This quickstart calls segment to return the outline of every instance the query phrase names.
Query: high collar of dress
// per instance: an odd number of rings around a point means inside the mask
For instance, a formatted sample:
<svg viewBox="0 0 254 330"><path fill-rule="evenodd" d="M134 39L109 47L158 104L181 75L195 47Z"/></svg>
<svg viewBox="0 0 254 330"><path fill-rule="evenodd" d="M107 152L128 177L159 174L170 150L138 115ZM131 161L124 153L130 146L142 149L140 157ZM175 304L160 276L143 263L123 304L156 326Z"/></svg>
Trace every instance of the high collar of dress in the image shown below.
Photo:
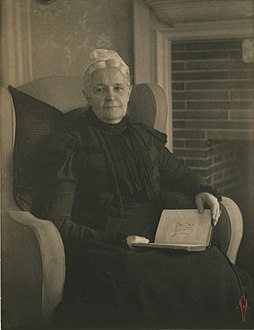
<svg viewBox="0 0 254 330"><path fill-rule="evenodd" d="M101 132L111 134L119 134L123 132L125 130L126 126L126 118L124 117L119 123L113 124L106 123L99 120L91 109L89 109L90 113L89 115L93 125L101 131Z"/></svg>

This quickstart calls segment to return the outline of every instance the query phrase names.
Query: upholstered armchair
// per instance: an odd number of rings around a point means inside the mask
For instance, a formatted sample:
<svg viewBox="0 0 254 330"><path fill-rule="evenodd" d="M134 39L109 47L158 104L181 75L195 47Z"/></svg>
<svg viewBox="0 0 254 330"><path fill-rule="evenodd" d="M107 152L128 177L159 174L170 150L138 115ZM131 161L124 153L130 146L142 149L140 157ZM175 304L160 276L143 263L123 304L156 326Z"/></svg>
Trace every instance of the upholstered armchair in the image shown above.
<svg viewBox="0 0 254 330"><path fill-rule="evenodd" d="M55 308L62 298L65 276L65 257L63 244L59 233L54 224L47 220L41 206L43 202L43 195L36 203L33 199L40 189L40 180L34 177L38 174L36 167L41 141L51 133L66 112L84 107L84 98L80 79L73 77L53 77L40 79L14 89L1 88L1 132L2 154L2 323L5 328L45 328L49 323ZM167 116L167 104L165 94L159 86L148 84L142 84L134 86L131 97L129 114L136 119L164 132ZM214 241L228 256L232 263L235 263L243 231L242 216L238 206L229 198L223 196L221 220L217 226L214 235Z"/></svg>

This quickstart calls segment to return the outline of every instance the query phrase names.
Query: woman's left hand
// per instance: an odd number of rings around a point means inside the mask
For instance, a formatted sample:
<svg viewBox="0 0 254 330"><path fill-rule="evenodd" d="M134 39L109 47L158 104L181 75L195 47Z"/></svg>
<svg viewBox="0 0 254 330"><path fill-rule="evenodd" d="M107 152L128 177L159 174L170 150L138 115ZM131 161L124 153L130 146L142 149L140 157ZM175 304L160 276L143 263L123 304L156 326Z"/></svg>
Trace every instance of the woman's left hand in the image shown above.
<svg viewBox="0 0 254 330"><path fill-rule="evenodd" d="M204 211L204 206L206 202L211 209L213 225L215 226L217 223L219 219L221 213L220 210L220 206L218 201L216 197L213 195L207 192L203 192L198 194L195 196L195 199L198 211L201 213Z"/></svg>

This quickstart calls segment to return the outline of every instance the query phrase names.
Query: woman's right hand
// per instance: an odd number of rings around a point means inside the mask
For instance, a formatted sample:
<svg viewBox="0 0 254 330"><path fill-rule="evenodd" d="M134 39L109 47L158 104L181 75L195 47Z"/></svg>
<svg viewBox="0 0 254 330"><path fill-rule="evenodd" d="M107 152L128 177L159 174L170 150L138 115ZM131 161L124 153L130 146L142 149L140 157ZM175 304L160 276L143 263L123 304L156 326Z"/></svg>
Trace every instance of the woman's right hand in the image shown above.
<svg viewBox="0 0 254 330"><path fill-rule="evenodd" d="M127 244L129 247L130 248L132 248L132 245L135 243L149 243L149 239L148 239L144 237L134 235L130 235L132 236L129 236L126 238Z"/></svg>

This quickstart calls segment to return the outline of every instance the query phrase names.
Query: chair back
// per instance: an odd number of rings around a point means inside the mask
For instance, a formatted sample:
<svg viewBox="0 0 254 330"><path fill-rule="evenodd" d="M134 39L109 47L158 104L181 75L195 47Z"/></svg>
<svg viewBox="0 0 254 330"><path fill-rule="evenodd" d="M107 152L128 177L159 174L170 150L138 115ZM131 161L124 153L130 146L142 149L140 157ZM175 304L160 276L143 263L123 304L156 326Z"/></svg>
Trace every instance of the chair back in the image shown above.
<svg viewBox="0 0 254 330"><path fill-rule="evenodd" d="M80 108L86 106L86 101L82 91L83 88L81 79L77 77L52 77L36 80L17 88L19 90L55 107L64 113L74 109ZM167 100L164 92L160 86L153 84L144 83L142 84L134 85L132 91L129 102L128 111L131 117L136 121L144 123L165 133L167 114Z"/></svg>
<svg viewBox="0 0 254 330"><path fill-rule="evenodd" d="M82 80L78 77L59 76L55 77L50 77L38 79L21 86L17 87L17 89L33 97L51 105L63 112L67 112L74 109L80 108L85 106L86 102L85 98L82 91Z"/></svg>
<svg viewBox="0 0 254 330"><path fill-rule="evenodd" d="M17 90L54 107L64 113L68 112L71 110L84 107L86 105L86 101L82 91L82 80L78 77L70 77L63 76L59 77L52 77L39 79L17 87ZM18 209L13 198L13 149L15 142L17 128L15 123L17 123L14 104L12 96L7 89L1 87L1 133L2 155L3 191L3 199L5 204L8 204L11 209ZM161 131L165 131L165 126L167 114L167 106L166 97L163 91L159 86L151 84L140 84L133 87L129 103L129 115L136 121L140 121Z"/></svg>
<svg viewBox="0 0 254 330"><path fill-rule="evenodd" d="M13 150L15 139L15 130L16 126L15 119L15 113L12 98L10 93L4 88L0 88L0 108L1 142L1 181L1 188L2 197L1 195L2 204L2 208L1 212L3 217L6 208L18 209L14 201L13 196L13 189L12 191L13 183Z"/></svg>

